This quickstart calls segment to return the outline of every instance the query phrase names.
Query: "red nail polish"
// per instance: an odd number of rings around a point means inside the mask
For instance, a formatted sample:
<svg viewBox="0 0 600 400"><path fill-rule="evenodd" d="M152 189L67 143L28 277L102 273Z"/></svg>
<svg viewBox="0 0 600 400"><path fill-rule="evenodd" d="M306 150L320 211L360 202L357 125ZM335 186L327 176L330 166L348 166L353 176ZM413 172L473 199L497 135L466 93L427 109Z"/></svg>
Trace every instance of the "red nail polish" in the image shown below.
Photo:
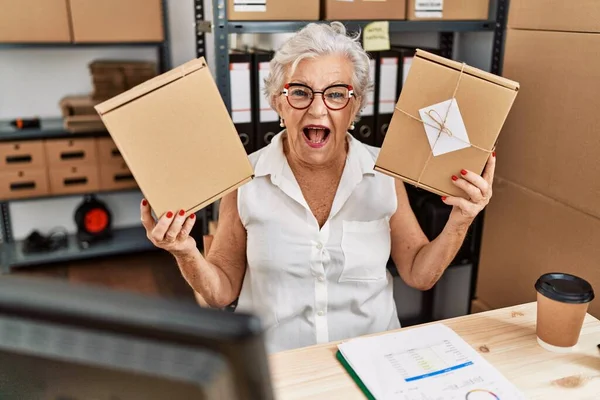
<svg viewBox="0 0 600 400"><path fill-rule="evenodd" d="M143 199L142 204L143 206L147 206L148 203L146 199Z"/></svg>
<svg viewBox="0 0 600 400"><path fill-rule="evenodd" d="M194 219L195 218L195 214L191 214L189 217L190 219Z"/></svg>
<svg viewBox="0 0 600 400"><path fill-rule="evenodd" d="M446 196L445 196L443 196L441 197L444 202L447 198Z"/></svg>
<svg viewBox="0 0 600 400"><path fill-rule="evenodd" d="M168 213L167 211L166 217L168 218L172 218L173 214L170 210Z"/></svg>
<svg viewBox="0 0 600 400"><path fill-rule="evenodd" d="M183 209L179 211L179 215L182 216L185 214L185 209L184 211Z"/></svg>
<svg viewBox="0 0 600 400"><path fill-rule="evenodd" d="M492 153L493 157L496 157L496 152L495 151Z"/></svg>
<svg viewBox="0 0 600 400"><path fill-rule="evenodd" d="M461 173L463 176L467 174L467 171L463 169L462 168Z"/></svg>
<svg viewBox="0 0 600 400"><path fill-rule="evenodd" d="M452 178L453 181L457 181L458 179L459 178L453 175Z"/></svg>

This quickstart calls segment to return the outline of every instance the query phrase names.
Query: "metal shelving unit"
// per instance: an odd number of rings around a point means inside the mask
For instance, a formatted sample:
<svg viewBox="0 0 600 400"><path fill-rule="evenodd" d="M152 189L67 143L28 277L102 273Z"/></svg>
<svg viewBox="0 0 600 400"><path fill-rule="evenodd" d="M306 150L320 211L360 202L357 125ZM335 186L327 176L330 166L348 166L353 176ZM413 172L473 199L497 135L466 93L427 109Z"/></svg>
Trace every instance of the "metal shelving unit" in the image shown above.
<svg viewBox="0 0 600 400"><path fill-rule="evenodd" d="M16 199L14 200L0 200L0 272L6 273L15 268L98 257L156 249L147 238L145 232L142 228L125 228L113 230L113 238L97 243L86 249L79 247L74 234L69 236L69 244L67 248L45 253L35 254L24 254L21 250L22 242L13 240L12 227L8 204L12 201L23 201L27 199ZM0 51L12 49L42 49L60 48L64 49L101 48L113 47L124 48L155 47L157 54L157 64L159 74L168 71L171 67L171 61L168 22L168 9L166 0L162 0L163 40L155 42L103 42L81 43L62 42L52 43L0 43ZM14 130L6 121L0 121L0 142L4 141L90 137L107 136L109 132L80 133L76 134L68 132L64 129L61 118L42 120L40 129ZM89 193L60 196L81 196Z"/></svg>

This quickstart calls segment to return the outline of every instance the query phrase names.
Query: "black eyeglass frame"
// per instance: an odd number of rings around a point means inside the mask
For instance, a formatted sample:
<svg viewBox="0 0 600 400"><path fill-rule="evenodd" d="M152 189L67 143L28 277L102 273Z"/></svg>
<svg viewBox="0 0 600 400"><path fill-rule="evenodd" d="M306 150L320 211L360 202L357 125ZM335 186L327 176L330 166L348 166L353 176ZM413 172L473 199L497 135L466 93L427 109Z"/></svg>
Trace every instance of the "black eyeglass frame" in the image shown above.
<svg viewBox="0 0 600 400"><path fill-rule="evenodd" d="M354 89L352 85L344 84L335 84L327 87L322 91L317 91L313 90L310 86L304 84L298 83L287 83L280 94L285 95L288 103L292 108L299 110L303 110L309 108L312 104L315 98L315 94L320 94L325 106L329 109L333 111L338 111L344 109L349 103L352 97L356 98L354 93ZM334 108L329 106L325 100L324 93L328 90L337 87L341 87L345 88L349 90L347 99L346 103L342 106L338 108ZM289 89L293 87L302 87L306 88L310 90L312 94L309 104L305 107L297 107L293 105L290 101L289 96Z"/></svg>

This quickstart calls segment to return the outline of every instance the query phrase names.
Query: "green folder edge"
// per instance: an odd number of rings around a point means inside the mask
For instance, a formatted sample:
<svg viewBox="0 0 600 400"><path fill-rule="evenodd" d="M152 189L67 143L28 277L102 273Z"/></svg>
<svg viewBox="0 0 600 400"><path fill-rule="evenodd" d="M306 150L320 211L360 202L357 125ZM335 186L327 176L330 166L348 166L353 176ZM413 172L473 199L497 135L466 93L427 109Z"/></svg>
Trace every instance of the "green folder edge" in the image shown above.
<svg viewBox="0 0 600 400"><path fill-rule="evenodd" d="M336 355L337 360L339 361L350 376L369 400L376 400L375 398L365 385L363 382L354 370L349 364L340 351L341 350L337 350Z"/></svg>

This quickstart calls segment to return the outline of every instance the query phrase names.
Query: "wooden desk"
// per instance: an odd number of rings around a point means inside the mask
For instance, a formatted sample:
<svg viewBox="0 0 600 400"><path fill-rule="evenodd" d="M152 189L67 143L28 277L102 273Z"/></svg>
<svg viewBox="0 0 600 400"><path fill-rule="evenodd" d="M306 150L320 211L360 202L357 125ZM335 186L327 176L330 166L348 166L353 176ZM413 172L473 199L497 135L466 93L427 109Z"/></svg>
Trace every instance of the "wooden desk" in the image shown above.
<svg viewBox="0 0 600 400"><path fill-rule="evenodd" d="M597 347L600 342L600 321L590 315L586 316L579 343L575 351L569 354L557 354L546 351L537 344L535 332L536 303L527 304L440 321L455 331L522 391L528 399L600 400L600 351ZM361 399L365 398L335 357L338 342L272 354L270 361L273 382L278 400L305 399Z"/></svg>

